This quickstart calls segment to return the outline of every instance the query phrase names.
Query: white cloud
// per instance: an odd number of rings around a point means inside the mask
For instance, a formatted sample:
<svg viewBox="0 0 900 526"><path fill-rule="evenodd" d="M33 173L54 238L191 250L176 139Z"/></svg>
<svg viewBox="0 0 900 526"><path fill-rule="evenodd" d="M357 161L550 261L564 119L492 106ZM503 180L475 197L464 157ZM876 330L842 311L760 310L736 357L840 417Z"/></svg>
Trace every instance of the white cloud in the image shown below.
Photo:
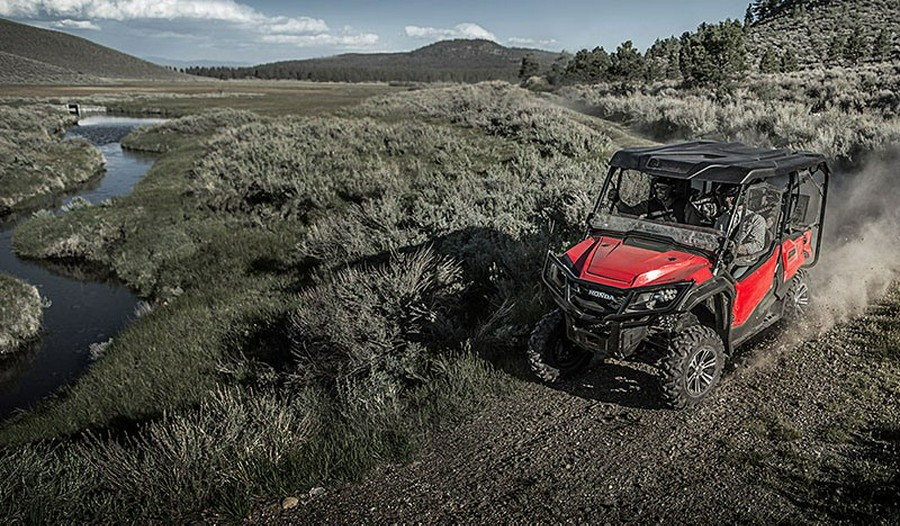
<svg viewBox="0 0 900 526"><path fill-rule="evenodd" d="M19 16L28 17L41 15L93 19L103 19L120 21L139 19L172 19L181 18L225 21L247 23L258 22L266 18L251 7L239 4L231 0L32 0L0 0L0 14L8 16Z"/></svg>
<svg viewBox="0 0 900 526"><path fill-rule="evenodd" d="M455 39L483 39L497 41L496 36L492 33L477 24L471 23L462 23L448 29L430 27L410 26L405 26L405 32L408 37L419 39L432 40Z"/></svg>
<svg viewBox="0 0 900 526"><path fill-rule="evenodd" d="M372 46L377 44L379 40L378 34L368 33L349 35L337 35L325 33L311 35L288 35L284 34L270 35L266 35L262 37L262 41L268 43L293 45L299 47L332 46L350 48L363 48Z"/></svg>
<svg viewBox="0 0 900 526"><path fill-rule="evenodd" d="M126 21L131 20L168 20L183 19L227 22L254 26L266 33L292 33L325 32L330 31L324 20L307 17L288 18L283 16L269 17L259 12L250 6L238 3L233 0L36 0L32 1L20 0L0 0L0 15L26 17L45 16L100 20Z"/></svg>
<svg viewBox="0 0 900 526"><path fill-rule="evenodd" d="M157 20L213 21L234 24L245 31L249 31L253 38L263 42L289 44L304 47L327 46L350 47L365 47L375 45L379 39L378 35L371 33L356 33L348 30L334 34L324 20L310 17L267 16L249 5L232 0L0 0L0 16L31 18L48 17L61 19L51 23L55 27L70 29L100 29L94 22L98 20L109 20L119 22Z"/></svg>
<svg viewBox="0 0 900 526"><path fill-rule="evenodd" d="M558 41L554 39L536 39L530 38L512 37L507 39L507 43L518 46L553 46L558 44Z"/></svg>
<svg viewBox="0 0 900 526"><path fill-rule="evenodd" d="M50 26L57 28L71 29L92 30L98 31L102 28L92 22L84 20L63 19L51 23Z"/></svg>
<svg viewBox="0 0 900 526"><path fill-rule="evenodd" d="M306 17L290 18L279 17L269 27L270 31L276 33L298 34L303 33L324 33L329 31L329 27L323 20Z"/></svg>

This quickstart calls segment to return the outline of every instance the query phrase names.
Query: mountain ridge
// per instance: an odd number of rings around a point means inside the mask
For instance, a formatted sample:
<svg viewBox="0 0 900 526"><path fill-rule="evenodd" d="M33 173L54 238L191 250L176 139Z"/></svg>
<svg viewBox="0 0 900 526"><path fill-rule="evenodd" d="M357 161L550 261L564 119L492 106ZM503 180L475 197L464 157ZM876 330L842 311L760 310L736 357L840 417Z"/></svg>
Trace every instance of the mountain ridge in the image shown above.
<svg viewBox="0 0 900 526"><path fill-rule="evenodd" d="M474 82L486 80L517 80L523 57L530 56L546 68L561 54L544 50L502 46L493 41L477 39L456 39L436 42L411 51L387 53L347 53L330 57L281 61L240 68L187 68L188 73L221 78L255 78L333 81L451 81Z"/></svg>
<svg viewBox="0 0 900 526"><path fill-rule="evenodd" d="M5 71L2 77L5 83L41 83L40 63L44 66L50 82L82 82L104 78L155 80L167 80L188 79L185 75L80 37L57 31L39 28L0 18L0 52L5 53L6 62L29 66L26 71ZM21 59L14 61L12 56Z"/></svg>

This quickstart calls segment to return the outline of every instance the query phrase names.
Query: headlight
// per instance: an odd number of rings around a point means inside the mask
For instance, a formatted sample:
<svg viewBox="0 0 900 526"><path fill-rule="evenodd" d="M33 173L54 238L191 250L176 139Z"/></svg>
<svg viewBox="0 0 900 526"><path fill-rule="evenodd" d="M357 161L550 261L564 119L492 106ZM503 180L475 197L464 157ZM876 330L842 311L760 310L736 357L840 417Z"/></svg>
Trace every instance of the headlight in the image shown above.
<svg viewBox="0 0 900 526"><path fill-rule="evenodd" d="M565 283L565 277L562 269L558 266L551 263L547 265L546 276L547 281L555 287L560 288L564 287Z"/></svg>
<svg viewBox="0 0 900 526"><path fill-rule="evenodd" d="M666 309L672 306L679 297L684 288L683 286L672 286L674 287L660 289L639 293L633 296L626 310L628 312L657 311Z"/></svg>

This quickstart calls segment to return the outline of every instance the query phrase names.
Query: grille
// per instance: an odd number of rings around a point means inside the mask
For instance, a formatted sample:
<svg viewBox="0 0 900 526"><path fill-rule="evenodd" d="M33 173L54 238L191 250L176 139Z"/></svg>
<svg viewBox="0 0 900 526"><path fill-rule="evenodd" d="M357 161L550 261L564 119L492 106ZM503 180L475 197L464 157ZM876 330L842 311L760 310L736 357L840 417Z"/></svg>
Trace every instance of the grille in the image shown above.
<svg viewBox="0 0 900 526"><path fill-rule="evenodd" d="M618 311L623 300L623 296L596 289L592 289L576 283L569 283L567 291L570 301L578 308L586 312L602 315L609 314Z"/></svg>

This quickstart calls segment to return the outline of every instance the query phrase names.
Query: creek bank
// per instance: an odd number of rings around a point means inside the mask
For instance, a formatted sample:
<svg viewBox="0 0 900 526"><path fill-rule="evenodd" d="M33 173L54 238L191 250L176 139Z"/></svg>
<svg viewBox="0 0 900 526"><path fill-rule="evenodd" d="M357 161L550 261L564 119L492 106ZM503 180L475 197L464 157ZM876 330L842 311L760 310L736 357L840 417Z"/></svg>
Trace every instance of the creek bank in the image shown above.
<svg viewBox="0 0 900 526"><path fill-rule="evenodd" d="M37 337L41 329L42 311L42 304L40 295L36 287L7 275L0 273L0 298L4 298L0 304L0 358L6 355L11 354L23 347L25 343Z"/></svg>
<svg viewBox="0 0 900 526"><path fill-rule="evenodd" d="M76 189L102 176L104 167L104 157L89 141L79 137L66 136L66 129L77 124L76 118L48 105L32 105L20 107L0 107L0 219L17 211L44 207L56 197Z"/></svg>
<svg viewBox="0 0 900 526"><path fill-rule="evenodd" d="M64 131L66 139L60 143L86 143L93 155L105 162L104 169L87 185L78 185L78 196L65 203L65 194L71 195L72 190L31 200L27 206L48 207L33 214L25 210L14 210L0 225L0 271L35 286L46 301L49 306L43 310L43 331L38 330L40 337L17 351L15 357L0 361L0 419L5 418L15 411L32 408L41 399L55 392L82 374L92 363L90 345L115 337L132 320L138 298L118 281L85 266L82 262L64 259L51 262L17 257L12 248L13 228L17 232L33 222L76 213L80 210L101 207L111 199L127 194L151 167L156 158L123 151L119 144L123 137L140 124L158 122L153 120L103 116L91 116L80 121L79 125ZM73 232L76 236L85 233Z"/></svg>

